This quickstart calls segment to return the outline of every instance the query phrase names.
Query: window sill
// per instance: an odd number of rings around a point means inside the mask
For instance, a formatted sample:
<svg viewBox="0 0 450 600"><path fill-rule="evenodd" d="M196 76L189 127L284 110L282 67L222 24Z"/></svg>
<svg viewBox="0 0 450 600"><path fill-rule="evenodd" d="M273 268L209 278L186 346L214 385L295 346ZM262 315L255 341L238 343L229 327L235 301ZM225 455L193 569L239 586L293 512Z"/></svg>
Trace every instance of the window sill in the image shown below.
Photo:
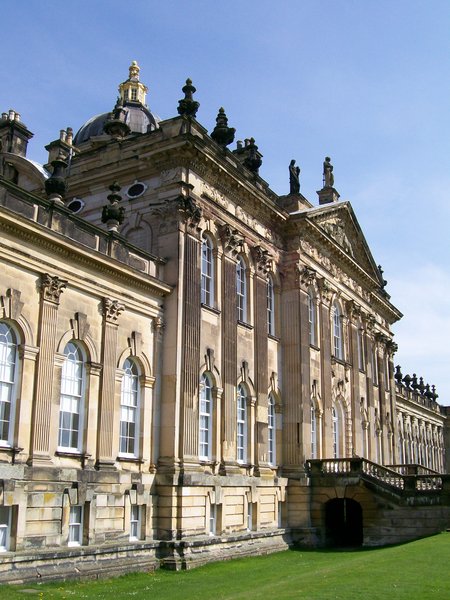
<svg viewBox="0 0 450 600"><path fill-rule="evenodd" d="M275 334L268 333L268 338L274 341L279 343L281 340L281 338L277 336L273 335Z"/></svg>
<svg viewBox="0 0 450 600"><path fill-rule="evenodd" d="M220 315L221 313L221 311L213 306L203 303L201 303L201 308L202 308L216 315Z"/></svg>
<svg viewBox="0 0 450 600"><path fill-rule="evenodd" d="M316 351L320 351L319 345L318 347L316 344L310 343L310 348Z"/></svg>
<svg viewBox="0 0 450 600"><path fill-rule="evenodd" d="M130 462L139 464L143 464L145 462L142 458L134 456L118 455L120 456L117 456L116 460L120 462Z"/></svg>
<svg viewBox="0 0 450 600"><path fill-rule="evenodd" d="M250 324L239 320L237 322L238 326L241 326L249 330L253 330L253 325Z"/></svg>

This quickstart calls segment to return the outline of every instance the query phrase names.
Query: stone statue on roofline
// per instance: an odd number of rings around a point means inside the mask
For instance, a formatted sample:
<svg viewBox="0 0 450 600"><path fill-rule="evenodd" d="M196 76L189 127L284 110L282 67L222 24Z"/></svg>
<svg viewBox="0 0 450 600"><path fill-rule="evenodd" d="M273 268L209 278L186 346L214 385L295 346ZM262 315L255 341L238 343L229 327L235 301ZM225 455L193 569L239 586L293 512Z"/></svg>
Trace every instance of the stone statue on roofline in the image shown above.
<svg viewBox="0 0 450 600"><path fill-rule="evenodd" d="M330 157L325 157L325 160L323 164L323 183L324 187L334 187L334 183L333 166L331 163L331 161Z"/></svg>
<svg viewBox="0 0 450 600"><path fill-rule="evenodd" d="M292 159L289 166L290 191L290 194L298 194L300 191L300 183L299 179L300 173L300 168L297 166L295 166L295 159Z"/></svg>

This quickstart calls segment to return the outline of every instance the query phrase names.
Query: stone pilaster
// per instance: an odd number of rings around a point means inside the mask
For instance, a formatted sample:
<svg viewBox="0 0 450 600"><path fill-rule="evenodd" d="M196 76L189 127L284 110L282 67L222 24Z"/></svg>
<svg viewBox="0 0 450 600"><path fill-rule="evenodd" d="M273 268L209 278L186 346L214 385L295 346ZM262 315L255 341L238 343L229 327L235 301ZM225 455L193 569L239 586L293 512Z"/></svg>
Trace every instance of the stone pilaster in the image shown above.
<svg viewBox="0 0 450 600"><path fill-rule="evenodd" d="M321 324L320 337L322 376L322 396L324 404L323 423L323 458L329 458L333 456L332 417L331 409L332 389L332 359L331 336L331 316L330 311L332 296L332 292L327 286L325 281L321 281L321 290L320 321Z"/></svg>
<svg viewBox="0 0 450 600"><path fill-rule="evenodd" d="M125 307L119 301L104 297L103 302L102 360L103 368L101 380L98 427L97 459L97 463L100 468L110 468L114 463L118 448L114 448L116 389L116 367L118 326L117 321Z"/></svg>
<svg viewBox="0 0 450 600"><path fill-rule="evenodd" d="M268 362L267 319L267 281L257 274L255 289L256 310L255 327L255 365L257 402L259 418L262 414L267 415L268 397ZM267 463L268 443L268 425L266 416L265 420L257 419L257 439L258 449L257 464Z"/></svg>
<svg viewBox="0 0 450 600"><path fill-rule="evenodd" d="M182 415L181 434L183 438L182 446L183 460L193 460L198 454L198 437L199 433L198 410L198 400L200 353L201 298L200 285L199 240L186 232L185 238L183 287L184 291L183 306L183 331L181 377L181 405Z"/></svg>
<svg viewBox="0 0 450 600"><path fill-rule="evenodd" d="M222 399L223 409L222 433L223 437L222 459L225 464L236 462L236 389L237 367L237 318L236 295L236 264L229 255L224 254L223 273L223 299L222 322L223 386L224 390Z"/></svg>
<svg viewBox="0 0 450 600"><path fill-rule="evenodd" d="M50 440L50 433L51 411L53 396L54 372L58 309L61 294L68 282L57 277L45 273L41 277L39 327L38 338L39 354L37 368L36 388L32 424L32 446L31 451L33 463L41 459L45 461L49 460Z"/></svg>
<svg viewBox="0 0 450 600"><path fill-rule="evenodd" d="M297 262L292 262L283 273L282 312L283 316L281 334L282 338L283 362L283 394L284 404L283 427L283 471L296 473L301 465L300 432L301 422L301 395L302 391L300 374L301 356L300 348L301 344L300 321L300 303L299 272Z"/></svg>

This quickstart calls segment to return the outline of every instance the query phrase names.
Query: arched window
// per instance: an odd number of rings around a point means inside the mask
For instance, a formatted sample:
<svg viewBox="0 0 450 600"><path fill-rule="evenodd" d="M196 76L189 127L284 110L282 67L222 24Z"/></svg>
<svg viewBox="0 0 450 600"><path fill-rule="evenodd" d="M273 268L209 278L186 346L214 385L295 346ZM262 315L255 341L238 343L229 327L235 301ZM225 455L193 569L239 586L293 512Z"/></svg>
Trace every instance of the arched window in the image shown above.
<svg viewBox="0 0 450 600"><path fill-rule="evenodd" d="M247 414L247 396L246 391L243 385L239 385L237 392L237 461L244 464L247 460L247 429L248 425Z"/></svg>
<svg viewBox="0 0 450 600"><path fill-rule="evenodd" d="M313 403L311 406L311 458L317 458L317 422L316 409Z"/></svg>
<svg viewBox="0 0 450 600"><path fill-rule="evenodd" d="M268 460L269 464L274 465L276 461L276 433L275 410L275 403L274 398L271 393L268 398Z"/></svg>
<svg viewBox="0 0 450 600"><path fill-rule="evenodd" d="M309 331L309 343L312 345L317 346L317 315L315 298L313 292L309 290L308 295L308 309Z"/></svg>
<svg viewBox="0 0 450 600"><path fill-rule="evenodd" d="M212 440L213 418L212 382L210 377L208 374L204 374L201 379L199 390L199 458L203 460L210 460L212 457Z"/></svg>
<svg viewBox="0 0 450 600"><path fill-rule="evenodd" d="M13 441L13 426L15 413L17 374L17 341L16 336L12 328L6 322L0 322L0 446L12 445Z"/></svg>
<svg viewBox="0 0 450 600"><path fill-rule="evenodd" d="M274 289L273 280L271 276L269 276L267 284L267 315L268 335L275 335L275 310Z"/></svg>
<svg viewBox="0 0 450 600"><path fill-rule="evenodd" d="M247 279L246 266L244 261L242 257L240 256L237 263L236 270L236 278L237 300L237 317L238 321L245 322L247 321Z"/></svg>
<svg viewBox="0 0 450 600"><path fill-rule="evenodd" d="M125 360L123 367L124 373L122 377L121 386L120 421L119 444L119 454L134 457L138 456L139 450L138 444L139 440L139 430L140 396L139 373L137 365L133 360L129 358Z"/></svg>
<svg viewBox="0 0 450 600"><path fill-rule="evenodd" d="M212 307L214 303L214 268L213 245L212 241L209 237L204 235L203 237L201 249L201 302L206 305Z"/></svg>
<svg viewBox="0 0 450 600"><path fill-rule="evenodd" d="M67 344L64 351L65 358L62 369L60 401L59 428L59 436L58 447L63 450L74 451L81 451L84 409L85 377L84 357L81 348L73 341Z"/></svg>
<svg viewBox="0 0 450 600"><path fill-rule="evenodd" d="M344 359L343 345L342 324L341 311L339 306L336 302L334 305L333 326L333 340L334 354L335 358L342 360Z"/></svg>

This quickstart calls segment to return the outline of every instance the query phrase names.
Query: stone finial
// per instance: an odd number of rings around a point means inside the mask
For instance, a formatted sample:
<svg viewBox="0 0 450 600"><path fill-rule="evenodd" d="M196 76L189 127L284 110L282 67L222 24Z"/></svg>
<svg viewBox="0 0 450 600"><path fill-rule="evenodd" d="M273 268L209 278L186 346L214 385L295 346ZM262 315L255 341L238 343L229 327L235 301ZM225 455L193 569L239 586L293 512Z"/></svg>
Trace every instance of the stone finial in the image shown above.
<svg viewBox="0 0 450 600"><path fill-rule="evenodd" d="M223 107L221 107L216 118L216 125L214 129L211 133L211 138L224 148L233 142L235 135L235 128L228 128L228 119L226 115Z"/></svg>
<svg viewBox="0 0 450 600"><path fill-rule="evenodd" d="M249 170L256 174L258 174L260 167L262 163L262 155L258 151L258 147L255 143L254 138L250 138L245 140L245 148L247 151L247 156L243 163Z"/></svg>
<svg viewBox="0 0 450 600"><path fill-rule="evenodd" d="M416 373L413 373L411 384L412 389L415 391L419 388L418 379Z"/></svg>
<svg viewBox="0 0 450 600"><path fill-rule="evenodd" d="M45 189L49 199L62 204L67 189L65 175L66 169L68 165L64 155L60 153L55 160L52 161L53 171L52 175L45 181Z"/></svg>
<svg viewBox="0 0 450 600"><path fill-rule="evenodd" d="M119 96L114 107L113 111L109 114L105 123L103 129L107 134L116 139L122 138L129 134L131 130L129 126L125 123L126 114L123 105L121 96Z"/></svg>
<svg viewBox="0 0 450 600"><path fill-rule="evenodd" d="M424 382L423 377L420 377L419 382L418 388L421 395L423 395L425 390L425 386Z"/></svg>
<svg viewBox="0 0 450 600"><path fill-rule="evenodd" d="M402 366L398 365L395 367L395 371L394 378L399 386L400 384L401 386L403 378L403 374L401 372L401 367Z"/></svg>
<svg viewBox="0 0 450 600"><path fill-rule="evenodd" d="M188 78L185 85L183 86L182 90L185 95L184 99L179 99L179 105L177 109L180 115L185 115L189 117L195 117L199 107L200 103L193 99L193 95L196 91L196 88L192 84L192 80Z"/></svg>
<svg viewBox="0 0 450 600"><path fill-rule="evenodd" d="M140 68L137 62L138 61L132 61L132 62L129 68L129 79L139 80L139 76Z"/></svg>
<svg viewBox="0 0 450 600"><path fill-rule="evenodd" d="M123 200L119 192L121 188L116 181L108 188L113 192L107 196L107 198L111 204L103 206L102 216L101 218L102 222L106 224L108 231L113 231L118 232L119 225L123 224L125 211L124 207L118 205Z"/></svg>
<svg viewBox="0 0 450 600"><path fill-rule="evenodd" d="M406 374L403 379L403 381L406 387L409 388L410 386L411 380L411 376L408 374Z"/></svg>

